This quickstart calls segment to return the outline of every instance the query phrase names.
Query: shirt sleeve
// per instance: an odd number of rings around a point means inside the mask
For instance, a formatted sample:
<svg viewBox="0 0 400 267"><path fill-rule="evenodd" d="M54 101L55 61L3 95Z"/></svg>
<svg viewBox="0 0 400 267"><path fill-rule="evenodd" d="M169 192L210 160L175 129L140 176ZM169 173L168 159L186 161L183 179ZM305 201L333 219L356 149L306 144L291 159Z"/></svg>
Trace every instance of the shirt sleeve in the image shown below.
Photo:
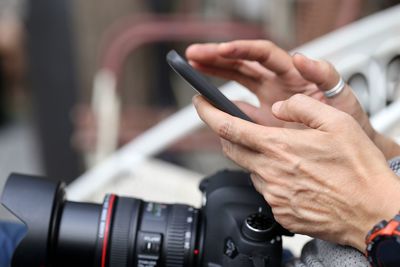
<svg viewBox="0 0 400 267"><path fill-rule="evenodd" d="M389 161L389 166L397 176L400 176L400 156L398 157L396 157L390 160Z"/></svg>

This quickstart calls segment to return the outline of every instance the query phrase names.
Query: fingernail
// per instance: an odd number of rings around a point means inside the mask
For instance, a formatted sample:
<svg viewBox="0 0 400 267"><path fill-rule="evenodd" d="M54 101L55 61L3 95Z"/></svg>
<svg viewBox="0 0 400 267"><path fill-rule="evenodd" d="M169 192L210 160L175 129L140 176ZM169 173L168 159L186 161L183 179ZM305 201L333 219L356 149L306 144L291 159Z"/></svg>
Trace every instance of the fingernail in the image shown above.
<svg viewBox="0 0 400 267"><path fill-rule="evenodd" d="M279 111L283 103L283 101L277 101L279 102L275 102L272 106L271 108L273 113L277 114L278 112L279 114Z"/></svg>

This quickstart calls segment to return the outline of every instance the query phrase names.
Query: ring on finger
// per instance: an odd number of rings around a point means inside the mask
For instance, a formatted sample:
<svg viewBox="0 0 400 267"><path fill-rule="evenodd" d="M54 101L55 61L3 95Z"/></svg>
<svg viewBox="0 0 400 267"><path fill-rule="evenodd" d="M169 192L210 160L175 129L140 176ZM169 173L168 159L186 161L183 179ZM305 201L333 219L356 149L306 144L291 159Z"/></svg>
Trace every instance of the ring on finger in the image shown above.
<svg viewBox="0 0 400 267"><path fill-rule="evenodd" d="M341 76L338 82L333 88L328 90L324 92L325 97L330 98L332 98L338 95L342 92L345 87L345 83L342 77Z"/></svg>

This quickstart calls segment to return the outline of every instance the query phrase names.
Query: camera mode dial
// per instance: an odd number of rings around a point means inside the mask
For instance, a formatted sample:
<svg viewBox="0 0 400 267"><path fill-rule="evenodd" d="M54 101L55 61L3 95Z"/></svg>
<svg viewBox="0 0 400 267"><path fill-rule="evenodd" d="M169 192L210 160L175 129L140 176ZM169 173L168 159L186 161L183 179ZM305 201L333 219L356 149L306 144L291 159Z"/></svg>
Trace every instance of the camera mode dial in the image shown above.
<svg viewBox="0 0 400 267"><path fill-rule="evenodd" d="M276 224L274 220L272 220L272 218L266 214L262 213L253 213L247 217L242 225L242 233L248 238L255 241L264 241L268 238L272 236L274 231L273 230Z"/></svg>

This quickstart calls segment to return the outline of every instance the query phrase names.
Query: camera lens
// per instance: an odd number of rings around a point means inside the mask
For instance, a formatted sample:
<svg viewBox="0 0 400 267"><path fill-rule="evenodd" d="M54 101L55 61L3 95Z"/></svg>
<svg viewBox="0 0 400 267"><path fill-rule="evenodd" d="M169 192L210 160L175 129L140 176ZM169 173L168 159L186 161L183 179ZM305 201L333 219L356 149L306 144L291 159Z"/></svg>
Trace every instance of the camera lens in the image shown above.
<svg viewBox="0 0 400 267"><path fill-rule="evenodd" d="M169 204L148 202L138 199L118 196L113 194L106 195L102 204L66 201L63 184L32 176L12 174L5 185L1 200L2 204L25 224L27 231L25 236L21 237L25 232L16 231L15 240L23 240L13 248L11 263L4 266L17 267L35 266L58 267L134 267L237 266L267 266L276 267L281 265L282 248L281 235L292 235L274 220L271 210L261 195L256 193L248 173L223 171L203 180L199 187L206 199L204 206L199 210L191 206L180 204Z"/></svg>
<svg viewBox="0 0 400 267"><path fill-rule="evenodd" d="M196 237L199 213L197 209L186 205L174 205L146 202L132 198L119 197L115 195L107 195L102 206L88 203L65 202L60 221L58 239L56 251L55 266L84 266L107 267L140 266L165 266L169 267L188 266L194 266L196 245Z"/></svg>
<svg viewBox="0 0 400 267"><path fill-rule="evenodd" d="M17 216L22 219L29 229L27 235L17 247L14 256L12 267L32 266L32 262L37 262L38 266L75 267L85 267L164 266L169 267L196 266L198 250L197 243L199 216L199 210L187 205L154 203L133 198L119 197L112 194L105 197L103 204L82 203L67 201L63 198L64 194L62 185L50 186L51 182L38 178L28 176L14 175L9 180L5 188L2 200L3 204ZM40 201L45 201L46 206L31 199L36 195L41 195ZM31 185L28 195L24 195L24 189L27 184ZM46 219L47 223L40 219L43 214ZM44 233L39 235L35 232Z"/></svg>

